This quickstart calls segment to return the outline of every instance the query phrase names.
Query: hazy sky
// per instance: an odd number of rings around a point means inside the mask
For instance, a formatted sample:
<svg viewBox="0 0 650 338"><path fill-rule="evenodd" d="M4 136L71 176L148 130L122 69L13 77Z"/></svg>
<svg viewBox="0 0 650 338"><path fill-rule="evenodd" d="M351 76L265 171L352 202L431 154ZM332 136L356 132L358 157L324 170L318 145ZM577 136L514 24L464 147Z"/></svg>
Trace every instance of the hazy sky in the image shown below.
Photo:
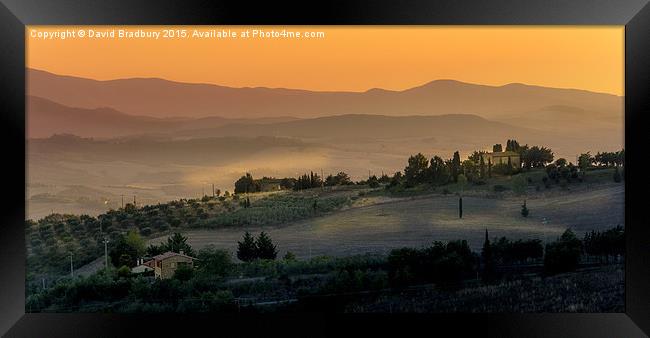
<svg viewBox="0 0 650 338"><path fill-rule="evenodd" d="M174 27L148 26L146 31L159 31L164 28L187 29L190 35L195 28L201 31L229 29L240 33L248 29L306 31L323 31L326 37L306 39L258 38L211 39L205 38L145 39L93 38L41 39L32 37L32 32L51 32L69 29L73 31L93 29L102 32L123 28L133 32L143 26L29 26L26 31L27 45L27 66L60 74L85 77L103 80L134 77L158 77L181 82L208 83L237 87L278 87L320 90L363 91L372 88L401 90L420 85L435 79L451 79L478 84L501 85L514 82L561 88L573 88L624 95L624 26L391 26L289 26L275 27L265 26Z"/></svg>

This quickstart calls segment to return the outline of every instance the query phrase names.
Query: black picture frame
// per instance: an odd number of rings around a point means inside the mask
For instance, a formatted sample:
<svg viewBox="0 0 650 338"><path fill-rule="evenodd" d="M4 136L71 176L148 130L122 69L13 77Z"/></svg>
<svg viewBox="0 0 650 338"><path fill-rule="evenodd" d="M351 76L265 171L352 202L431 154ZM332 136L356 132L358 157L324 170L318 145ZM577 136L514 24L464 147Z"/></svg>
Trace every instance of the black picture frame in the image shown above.
<svg viewBox="0 0 650 338"><path fill-rule="evenodd" d="M213 328L211 335L222 335L221 328L231 328L246 336L254 330L268 330L269 334L312 336L338 335L356 331L368 336L372 333L415 334L417 329L433 334L444 330L455 335L475 334L502 336L605 337L644 337L650 333L650 224L643 197L649 181L642 171L647 132L645 123L650 110L650 6L646 0L603 1L515 0L483 1L477 0L413 1L334 1L324 2L268 1L259 3L212 1L142 1L54 0L48 1L0 0L0 103L4 164L3 201L0 241L0 331L9 337L129 336L133 335L166 336L179 333L188 336ZM367 25L625 25L625 146L630 169L626 166L625 195L627 246L625 274L625 314L491 314L346 316L326 314L296 315L272 315L250 317L203 315L25 314L25 239L23 229L25 210L24 194L25 160L25 25L57 25L141 24L282 25L320 25L324 24ZM350 325L352 329L343 329L341 324Z"/></svg>

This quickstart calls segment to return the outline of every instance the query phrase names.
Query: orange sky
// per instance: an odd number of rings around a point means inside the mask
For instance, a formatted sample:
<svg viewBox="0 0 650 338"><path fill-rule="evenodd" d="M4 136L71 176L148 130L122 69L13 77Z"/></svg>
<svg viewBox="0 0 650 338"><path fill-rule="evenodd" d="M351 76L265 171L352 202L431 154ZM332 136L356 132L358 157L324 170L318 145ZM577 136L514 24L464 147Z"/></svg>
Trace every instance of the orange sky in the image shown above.
<svg viewBox="0 0 650 338"><path fill-rule="evenodd" d="M624 26L308 26L214 26L30 26L26 29L27 49L27 66L56 73L104 80L133 77L158 77L176 81L208 83L237 87L254 86L330 90L362 91L372 88L400 90L420 85L435 79L451 79L478 84L501 85L514 82L562 88L573 88L624 95ZM326 37L307 39L258 38L212 39L199 38L153 39L74 38L45 40L31 37L32 32L87 29L102 31L123 28L136 30L144 27L149 31L159 31L166 28L194 30L225 29L241 32L248 29L306 31L323 31Z"/></svg>

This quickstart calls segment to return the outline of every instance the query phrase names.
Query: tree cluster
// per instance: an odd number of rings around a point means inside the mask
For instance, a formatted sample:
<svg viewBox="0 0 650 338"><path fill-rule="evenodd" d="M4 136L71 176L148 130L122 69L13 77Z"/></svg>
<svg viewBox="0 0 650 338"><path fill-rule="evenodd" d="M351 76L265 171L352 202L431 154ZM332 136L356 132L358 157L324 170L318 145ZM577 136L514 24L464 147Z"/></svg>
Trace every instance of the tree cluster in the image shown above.
<svg viewBox="0 0 650 338"><path fill-rule="evenodd" d="M444 185L451 181L457 181L457 175L461 173L461 169L460 158L457 151L452 159L445 161L438 156L434 156L430 161L421 153L411 156L408 160L408 164L405 168L403 177L406 187L412 187L419 184L426 183L438 185ZM399 175L399 179L403 175Z"/></svg>
<svg viewBox="0 0 650 338"><path fill-rule="evenodd" d="M255 181L250 173L247 173L235 182L235 187L234 191L236 194L245 193L252 193L261 191L261 185Z"/></svg>
<svg viewBox="0 0 650 338"><path fill-rule="evenodd" d="M296 181L294 186L294 190L301 190L321 187L323 184L322 178L316 173L310 171L310 174L305 174L299 177Z"/></svg>
<svg viewBox="0 0 650 338"><path fill-rule="evenodd" d="M328 175L324 183L325 186L331 186L348 185L352 185L354 184L351 180L348 174L344 172L340 172L335 175Z"/></svg>
<svg viewBox="0 0 650 338"><path fill-rule="evenodd" d="M572 271L577 268L581 258L583 247L582 242L572 231L568 229L561 235L559 239L554 242L548 243L546 245L544 259L544 272L548 275Z"/></svg>
<svg viewBox="0 0 650 338"><path fill-rule="evenodd" d="M625 150L623 149L616 152L598 152L592 159L592 164L597 165L603 167L618 166L624 166L625 160Z"/></svg>
<svg viewBox="0 0 650 338"><path fill-rule="evenodd" d="M462 280L472 275L477 258L470 249L466 241L457 240L446 243L435 241L432 246L422 249L407 248L395 249L391 251L387 259L389 282L393 287L401 287L413 284L426 283L435 283L447 287L457 287Z"/></svg>
<svg viewBox="0 0 650 338"><path fill-rule="evenodd" d="M494 258L498 263L503 264L524 263L530 260L542 259L544 250L541 240L537 239L527 240L520 240L512 241L504 237L502 237L493 241L492 248Z"/></svg>
<svg viewBox="0 0 650 338"><path fill-rule="evenodd" d="M581 179L578 173L578 167L571 163L567 164L567 160L563 158L559 158L555 163L550 164L545 167L546 172L549 179L559 183L561 178L567 182L570 182L575 179Z"/></svg>
<svg viewBox="0 0 650 338"><path fill-rule="evenodd" d="M126 266L130 268L135 267L137 261L145 252L145 242L136 231L130 231L124 235L120 235L111 247L109 254L111 262L115 267L119 267Z"/></svg>
<svg viewBox="0 0 650 338"><path fill-rule="evenodd" d="M552 162L554 158L554 155L551 149L544 147L535 146L529 147L526 145L518 148L520 153L522 166L526 169L543 167L547 164Z"/></svg>
<svg viewBox="0 0 650 338"><path fill-rule="evenodd" d="M256 239L249 232L245 232L242 241L238 242L237 256L241 261L250 262L257 259L268 260L274 260L277 256L277 247L266 233L262 231Z"/></svg>
<svg viewBox="0 0 650 338"><path fill-rule="evenodd" d="M149 256L153 256L161 254L169 251L179 253L183 250L183 254L194 257L195 253L193 249L187 242L187 237L182 235L181 233L176 232L167 238L166 242L162 243L158 245L151 244L146 250L146 254Z"/></svg>

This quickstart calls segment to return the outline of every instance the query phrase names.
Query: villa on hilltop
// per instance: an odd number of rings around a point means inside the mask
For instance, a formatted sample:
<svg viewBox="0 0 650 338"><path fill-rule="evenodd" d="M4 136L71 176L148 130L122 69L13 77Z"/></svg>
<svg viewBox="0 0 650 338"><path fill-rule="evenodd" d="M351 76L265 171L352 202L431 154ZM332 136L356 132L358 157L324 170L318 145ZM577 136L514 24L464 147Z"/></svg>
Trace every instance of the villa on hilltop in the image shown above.
<svg viewBox="0 0 650 338"><path fill-rule="evenodd" d="M512 151L495 151L482 154L483 159L486 164L496 165L501 164L510 165L515 168L519 168L521 165L521 157L519 153Z"/></svg>

